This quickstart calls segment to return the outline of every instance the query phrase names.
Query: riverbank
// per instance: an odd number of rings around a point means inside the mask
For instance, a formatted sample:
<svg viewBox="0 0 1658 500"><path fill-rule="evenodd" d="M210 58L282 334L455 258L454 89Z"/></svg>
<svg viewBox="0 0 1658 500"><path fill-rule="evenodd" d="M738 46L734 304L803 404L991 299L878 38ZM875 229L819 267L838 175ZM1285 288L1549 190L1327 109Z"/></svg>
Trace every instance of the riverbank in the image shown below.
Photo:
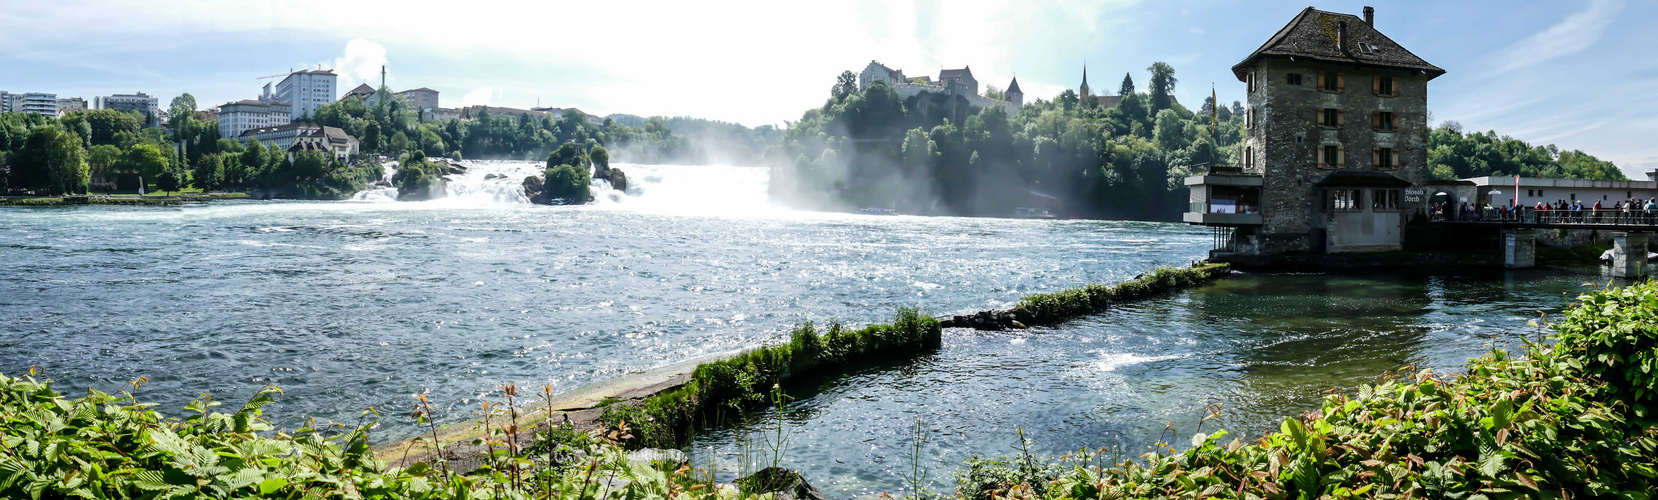
<svg viewBox="0 0 1658 500"><path fill-rule="evenodd" d="M49 197L35 197L13 196L0 197L0 206L60 206L83 205L132 206L175 206L184 203L198 203L229 200L245 200L251 197L246 193L195 193L169 196L151 195L144 196L104 195Z"/></svg>

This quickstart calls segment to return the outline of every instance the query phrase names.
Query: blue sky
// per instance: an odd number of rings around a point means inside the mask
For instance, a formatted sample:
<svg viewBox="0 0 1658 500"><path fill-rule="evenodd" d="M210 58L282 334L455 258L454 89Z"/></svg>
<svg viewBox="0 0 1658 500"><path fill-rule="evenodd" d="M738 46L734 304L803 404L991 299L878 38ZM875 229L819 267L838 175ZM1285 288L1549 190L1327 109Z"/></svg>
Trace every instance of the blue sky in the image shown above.
<svg viewBox="0 0 1658 500"><path fill-rule="evenodd" d="M442 105L572 106L600 114L685 115L754 124L782 124L821 102L839 71L860 69L873 58L912 75L937 74L939 68L969 66L982 83L1004 87L1015 73L1028 96L1048 97L1079 84L1084 60L1094 89L1115 89L1127 72L1143 87L1150 63L1165 60L1177 69L1179 100L1195 105L1214 85L1224 103L1242 98L1242 86L1228 70L1309 4L1277 1L964 1L526 2L205 1L127 2L10 0L0 15L0 90L53 92L82 97L140 90L168 99L190 91L204 107L256 96L264 76L302 67L331 67L342 73L342 91L376 76L385 63L393 89L428 87L441 91ZM1645 25L1658 16L1658 3L1648 0L1578 0L1545 2L1319 2L1321 10L1358 13L1366 3L1377 7L1377 28L1420 56L1450 71L1429 86L1434 121L1456 120L1473 130L1493 130L1532 142L1557 144L1615 161L1635 178L1658 164L1658 32Z"/></svg>

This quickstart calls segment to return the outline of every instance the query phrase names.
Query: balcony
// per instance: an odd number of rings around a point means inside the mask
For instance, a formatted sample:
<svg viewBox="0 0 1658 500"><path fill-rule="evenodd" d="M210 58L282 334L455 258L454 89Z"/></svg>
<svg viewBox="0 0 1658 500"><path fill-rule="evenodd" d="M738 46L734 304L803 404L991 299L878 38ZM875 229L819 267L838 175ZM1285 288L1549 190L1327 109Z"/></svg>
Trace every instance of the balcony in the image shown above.
<svg viewBox="0 0 1658 500"><path fill-rule="evenodd" d="M1188 212L1183 214L1183 221L1187 223L1212 226L1227 226L1231 227L1259 225L1263 223L1260 200L1260 192L1263 184L1261 176L1236 173L1219 173L1213 171L1209 174L1186 177L1185 184L1192 190Z"/></svg>

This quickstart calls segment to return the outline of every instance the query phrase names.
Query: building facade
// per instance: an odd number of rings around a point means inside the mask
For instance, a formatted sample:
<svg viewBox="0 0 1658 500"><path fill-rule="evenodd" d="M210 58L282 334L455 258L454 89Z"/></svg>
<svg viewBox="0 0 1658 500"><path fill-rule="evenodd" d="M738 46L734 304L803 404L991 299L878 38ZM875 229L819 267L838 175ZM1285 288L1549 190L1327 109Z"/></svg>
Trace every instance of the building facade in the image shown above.
<svg viewBox="0 0 1658 500"><path fill-rule="evenodd" d="M1184 221L1227 229L1227 247L1218 250L1249 255L1266 255L1294 252L1333 253L1396 250L1402 247L1404 227L1411 214L1425 213L1427 204L1427 83L1446 72L1422 60L1375 29L1373 9L1365 7L1365 17L1307 9L1231 70L1247 89L1246 135L1239 152L1240 164L1185 179L1193 201Z"/></svg>
<svg viewBox="0 0 1658 500"><path fill-rule="evenodd" d="M893 85L911 82L905 76L901 70L894 70L872 60L859 75L858 85L860 91L867 90L870 85L877 81L886 82L889 86Z"/></svg>
<svg viewBox="0 0 1658 500"><path fill-rule="evenodd" d="M50 93L29 92L14 94L4 94L8 103L4 111L18 113L30 113L55 118L59 116L59 111L57 95Z"/></svg>
<svg viewBox="0 0 1658 500"><path fill-rule="evenodd" d="M290 107L290 120L297 120L315 113L319 106L335 101L337 77L331 70L303 70L291 73L276 85L274 93L269 101L287 103Z"/></svg>
<svg viewBox="0 0 1658 500"><path fill-rule="evenodd" d="M244 131L278 126L291 122L291 106L281 102L267 102L255 100L243 100L221 105L218 109L219 117L218 122L220 137L229 138L240 137Z"/></svg>
<svg viewBox="0 0 1658 500"><path fill-rule="evenodd" d="M435 90L423 87L399 92L397 93L418 110L438 108L439 100L439 92Z"/></svg>
<svg viewBox="0 0 1658 500"><path fill-rule="evenodd" d="M88 104L85 99L78 97L71 97L57 99L58 111L59 116L78 111L84 111L88 110Z"/></svg>
<svg viewBox="0 0 1658 500"><path fill-rule="evenodd" d="M116 94L108 96L95 96L94 103L96 109L129 112L139 112L149 119L150 125L159 124L159 98L141 92L131 94Z"/></svg>
<svg viewBox="0 0 1658 500"><path fill-rule="evenodd" d="M347 92L339 97L339 100L343 101L354 97L364 99L366 104L367 99L376 93L375 89L364 83Z"/></svg>
<svg viewBox="0 0 1658 500"><path fill-rule="evenodd" d="M970 95L975 96L979 95L979 83L973 76L969 66L962 69L956 70L941 70L938 83L947 88L955 88L958 95Z"/></svg>
<svg viewBox="0 0 1658 500"><path fill-rule="evenodd" d="M359 144L357 139L348 135L341 129L300 122L294 122L276 126L252 129L241 132L237 137L243 144L256 139L266 147L273 147L285 152L290 150L296 143L316 143L320 140L325 140L330 146L319 148L314 145L308 148L312 150L320 150L338 148L340 144L348 146L345 151L346 156L353 156L359 153ZM303 150L308 146L301 145Z"/></svg>

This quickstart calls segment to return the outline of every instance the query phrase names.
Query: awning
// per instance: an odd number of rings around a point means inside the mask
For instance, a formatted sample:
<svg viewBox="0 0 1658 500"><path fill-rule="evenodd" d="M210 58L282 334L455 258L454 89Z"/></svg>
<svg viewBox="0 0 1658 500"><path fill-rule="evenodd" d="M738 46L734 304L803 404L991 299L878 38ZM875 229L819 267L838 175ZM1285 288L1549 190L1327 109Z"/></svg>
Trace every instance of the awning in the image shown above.
<svg viewBox="0 0 1658 500"><path fill-rule="evenodd" d="M1342 170L1327 175L1314 184L1320 187L1343 186L1376 187L1407 187L1413 185L1409 182L1384 172L1370 171Z"/></svg>

